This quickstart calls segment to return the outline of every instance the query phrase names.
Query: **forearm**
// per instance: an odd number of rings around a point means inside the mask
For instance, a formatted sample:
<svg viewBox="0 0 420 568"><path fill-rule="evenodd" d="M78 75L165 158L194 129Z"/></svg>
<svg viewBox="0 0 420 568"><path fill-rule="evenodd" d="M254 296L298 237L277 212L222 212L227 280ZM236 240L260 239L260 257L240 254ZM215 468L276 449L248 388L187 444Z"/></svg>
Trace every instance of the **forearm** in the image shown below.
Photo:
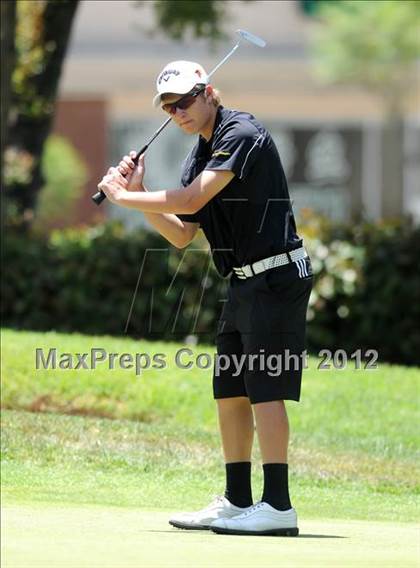
<svg viewBox="0 0 420 568"><path fill-rule="evenodd" d="M181 248L190 242L190 235L184 224L175 214L167 213L160 213L144 212L145 217L154 228L165 238L172 244L178 248ZM140 192L144 193L148 193L147 189L144 185L140 185Z"/></svg>
<svg viewBox="0 0 420 568"><path fill-rule="evenodd" d="M187 214L192 213L190 198L188 193L184 187L183 189L156 191L151 192L145 191L130 191L122 192L117 201L118 205L128 208L140 210L144 213L158 213Z"/></svg>
<svg viewBox="0 0 420 568"><path fill-rule="evenodd" d="M173 214L144 212L145 217L154 228L172 244L178 248L184 247L189 241L189 235L182 221Z"/></svg>

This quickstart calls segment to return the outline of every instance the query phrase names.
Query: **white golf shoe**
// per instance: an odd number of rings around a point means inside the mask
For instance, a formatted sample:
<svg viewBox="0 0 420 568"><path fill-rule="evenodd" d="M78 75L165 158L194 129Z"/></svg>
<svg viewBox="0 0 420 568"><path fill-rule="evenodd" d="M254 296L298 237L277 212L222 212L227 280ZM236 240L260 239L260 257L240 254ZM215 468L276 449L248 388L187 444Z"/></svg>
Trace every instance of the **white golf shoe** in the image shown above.
<svg viewBox="0 0 420 568"><path fill-rule="evenodd" d="M223 496L217 496L207 507L195 512L187 512L175 514L169 521L170 524L178 528L192 530L198 530L209 529L211 523L217 519L228 519L246 512L250 507L243 508L235 506L227 499Z"/></svg>
<svg viewBox="0 0 420 568"><path fill-rule="evenodd" d="M297 515L294 508L283 511L278 510L274 508L266 502L259 502L240 515L230 518L219 518L211 523L210 528L213 532L221 534L252 535L296 536L298 535L299 531L297 527Z"/></svg>

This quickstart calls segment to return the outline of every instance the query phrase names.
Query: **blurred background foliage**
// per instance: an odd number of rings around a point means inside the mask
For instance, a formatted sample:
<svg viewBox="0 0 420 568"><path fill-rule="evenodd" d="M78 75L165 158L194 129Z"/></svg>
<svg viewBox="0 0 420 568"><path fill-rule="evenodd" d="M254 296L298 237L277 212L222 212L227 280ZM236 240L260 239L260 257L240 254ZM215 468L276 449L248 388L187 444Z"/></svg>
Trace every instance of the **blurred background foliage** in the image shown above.
<svg viewBox="0 0 420 568"><path fill-rule="evenodd" d="M190 0L178 0L174 1L162 0L152 0L156 21L156 28L149 30L149 34L153 35L158 30L164 30L167 35L173 39L178 40L183 39L188 32L192 37L208 39L211 44L225 37L223 27L229 17L227 7L227 3L213 0L202 0L193 2ZM136 3L140 7L144 6L145 0L141 0Z"/></svg>
<svg viewBox="0 0 420 568"><path fill-rule="evenodd" d="M131 307L132 312L127 334L150 339L184 340L188 337L206 343L213 340L214 321L219 317L227 282L218 276L206 251L196 252L197 244L182 251L173 250L160 235L143 230L129 232L116 223L83 230L67 229L33 237L29 242L19 234L9 237L3 251L8 277L4 282L2 316L4 326L38 330L77 331L89 334L123 335ZM381 360L405 364L420 364L420 272L418 268L420 253L420 229L403 222L349 225L334 225L324 218L313 215L308 210L301 225L303 235L313 263L315 283L308 314L308 348L313 351L321 349L346 349L349 354L356 349L377 348ZM132 302L140 272L136 301Z"/></svg>
<svg viewBox="0 0 420 568"><path fill-rule="evenodd" d="M321 2L318 11L319 20L326 24L318 29L314 43L314 62L320 78L327 82L359 84L381 96L385 101L388 112L401 112L405 99L404 95L414 85L415 79L414 69L420 53L420 2L400 1L361 2L356 0L342 0L338 2Z"/></svg>
<svg viewBox="0 0 420 568"><path fill-rule="evenodd" d="M88 178L88 168L80 154L66 138L52 134L46 141L41 164L45 186L40 190L39 200L35 215L33 228L36 232L45 231L52 227L65 223L66 219L71 216L75 205Z"/></svg>
<svg viewBox="0 0 420 568"><path fill-rule="evenodd" d="M71 218L74 207L88 178L88 168L80 154L66 138L52 134L46 139L40 165L42 175L43 185L40 190L36 208L31 219L31 232L41 232L47 234L52 228L67 224L67 219ZM6 152L4 177L7 183L24 184L30 180L30 172L34 158L29 152L18 152L15 148L9 147ZM6 206L7 226L9 230L18 231L22 227L17 206L13 200L6 200Z"/></svg>

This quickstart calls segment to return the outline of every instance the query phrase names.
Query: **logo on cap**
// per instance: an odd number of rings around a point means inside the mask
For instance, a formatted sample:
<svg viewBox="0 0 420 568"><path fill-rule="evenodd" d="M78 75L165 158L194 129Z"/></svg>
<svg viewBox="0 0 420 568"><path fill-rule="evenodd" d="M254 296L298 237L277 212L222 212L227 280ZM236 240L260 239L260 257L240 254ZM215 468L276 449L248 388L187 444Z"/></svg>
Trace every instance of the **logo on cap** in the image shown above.
<svg viewBox="0 0 420 568"><path fill-rule="evenodd" d="M167 69L169 70L164 70L161 74L158 79L158 83L159 85L162 81L163 79L166 83L169 80L171 75L175 75L176 76L180 75L180 71L176 69Z"/></svg>

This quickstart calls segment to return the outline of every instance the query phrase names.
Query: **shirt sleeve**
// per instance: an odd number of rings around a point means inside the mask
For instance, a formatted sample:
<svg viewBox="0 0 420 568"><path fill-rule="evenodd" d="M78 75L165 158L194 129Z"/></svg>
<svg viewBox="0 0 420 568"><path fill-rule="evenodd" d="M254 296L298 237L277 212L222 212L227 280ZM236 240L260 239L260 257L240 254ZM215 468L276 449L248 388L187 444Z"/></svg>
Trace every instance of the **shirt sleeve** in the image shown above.
<svg viewBox="0 0 420 568"><path fill-rule="evenodd" d="M184 161L182 166L181 183L182 186L185 187L192 181L191 179L194 174L193 168L195 161L191 159L191 152ZM192 214L176 214L177 217L183 221L188 222L195 223L199 223L199 212Z"/></svg>
<svg viewBox="0 0 420 568"><path fill-rule="evenodd" d="M245 178L248 174L259 155L264 136L255 126L250 123L238 122L233 122L225 126L222 130L215 138L210 159L205 168L207 170L226 170L231 171L240 179Z"/></svg>
<svg viewBox="0 0 420 568"><path fill-rule="evenodd" d="M194 213L196 214L176 214L177 217L183 221L188 222L196 223L200 223L198 216L198 213Z"/></svg>

